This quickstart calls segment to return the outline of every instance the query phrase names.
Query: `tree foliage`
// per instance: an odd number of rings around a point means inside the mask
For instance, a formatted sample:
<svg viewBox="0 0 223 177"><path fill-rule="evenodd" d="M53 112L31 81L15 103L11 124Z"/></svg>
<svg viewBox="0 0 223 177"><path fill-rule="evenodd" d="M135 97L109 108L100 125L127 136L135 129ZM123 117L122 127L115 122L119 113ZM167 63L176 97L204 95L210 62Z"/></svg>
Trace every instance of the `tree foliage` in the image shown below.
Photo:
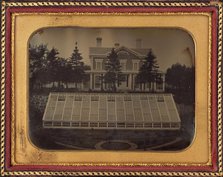
<svg viewBox="0 0 223 177"><path fill-rule="evenodd" d="M194 67L187 67L184 65L182 65L178 63L171 66L171 67L167 69L166 76L166 84L170 87L175 90L179 90L190 91L194 89L194 76L195 72Z"/></svg>
<svg viewBox="0 0 223 177"><path fill-rule="evenodd" d="M89 77L86 76L85 71L90 69L89 66L85 65L82 61L81 53L79 51L76 44L75 48L69 59L67 59L59 57L59 52L55 47L50 50L47 49L47 45L31 46L30 44L29 49L30 72L29 76L30 78L30 83L31 89L36 88L36 89L40 89L44 86L42 85L49 83L53 83L53 87L55 87L55 83L57 83L58 88L62 87L64 83L68 89L68 83L72 82L77 83L79 83L83 81L88 79Z"/></svg>
<svg viewBox="0 0 223 177"><path fill-rule="evenodd" d="M136 77L136 82L140 84L151 83L153 83L159 80L159 75L157 74L158 70L159 67L157 62L156 57L153 53L152 50L150 50L144 60L142 65L139 70L139 72Z"/></svg>
<svg viewBox="0 0 223 177"><path fill-rule="evenodd" d="M72 69L71 65L67 62L67 59L61 58L59 58L58 61L59 67L58 67L56 72L58 84L58 87L62 87L61 83L63 83L67 86L65 87L68 88L68 83L72 82Z"/></svg>
<svg viewBox="0 0 223 177"><path fill-rule="evenodd" d="M75 50L74 48L72 55L71 53L70 62L73 68L74 67L83 66L83 64L82 59L83 59L80 52L79 51L78 47L77 46L77 42L76 42L75 46Z"/></svg>
<svg viewBox="0 0 223 177"><path fill-rule="evenodd" d="M111 52L107 57L107 62L105 64L105 68L106 72L103 79L105 83L109 86L111 90L115 92L117 89L117 84L118 86L123 79L123 75L121 71L121 67L120 62L118 58L118 56L113 47L111 51Z"/></svg>
<svg viewBox="0 0 223 177"><path fill-rule="evenodd" d="M190 67L186 67L185 65L182 65L178 63L177 64L173 64L170 68L167 69L166 76L166 84L167 90L168 90L173 93L178 97L181 102L188 102L186 103L194 102L195 86L195 70L194 66Z"/></svg>
<svg viewBox="0 0 223 177"><path fill-rule="evenodd" d="M59 73L57 71L60 69L61 65L60 60L58 56L59 53L57 49L53 48L47 53L46 61L47 60L46 72L45 79L46 80L50 83L51 82L53 83L58 81L59 75Z"/></svg>
<svg viewBox="0 0 223 177"><path fill-rule="evenodd" d="M36 87L41 88L43 83L47 82L46 81L44 77L46 74L46 67L47 63L46 56L48 52L47 46L45 45L38 45L40 46L32 47L34 46L29 46L29 59L30 63L29 72L30 84L31 90L36 84Z"/></svg>
<svg viewBox="0 0 223 177"><path fill-rule="evenodd" d="M71 55L69 62L70 65L72 70L72 77L71 81L75 83L76 83L76 87L77 87L77 83L80 83L85 80L86 76L85 75L85 70L84 63L82 61L83 58L82 57L77 46L77 42L76 41L76 45L74 50L72 54Z"/></svg>

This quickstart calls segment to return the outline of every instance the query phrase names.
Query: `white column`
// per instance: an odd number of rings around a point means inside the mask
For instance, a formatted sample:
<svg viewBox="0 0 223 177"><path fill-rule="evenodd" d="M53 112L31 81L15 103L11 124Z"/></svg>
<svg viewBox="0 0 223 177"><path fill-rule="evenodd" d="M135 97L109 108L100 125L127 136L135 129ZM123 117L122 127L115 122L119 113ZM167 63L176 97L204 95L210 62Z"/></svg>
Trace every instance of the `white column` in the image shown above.
<svg viewBox="0 0 223 177"><path fill-rule="evenodd" d="M132 89L132 75L131 74L127 74L128 82L128 88Z"/></svg>
<svg viewBox="0 0 223 177"><path fill-rule="evenodd" d="M101 85L101 89L104 90L104 85L103 78L103 74L100 74L100 79Z"/></svg>
<svg viewBox="0 0 223 177"><path fill-rule="evenodd" d="M161 75L164 77L162 77L163 81L163 93L165 90L165 74Z"/></svg>
<svg viewBox="0 0 223 177"><path fill-rule="evenodd" d="M90 73L90 88L92 91L92 82L93 80L92 73Z"/></svg>
<svg viewBox="0 0 223 177"><path fill-rule="evenodd" d="M135 86L135 79L133 74L131 74L131 90L134 90Z"/></svg>
<svg viewBox="0 0 223 177"><path fill-rule="evenodd" d="M154 86L154 91L156 91L156 82L153 82Z"/></svg>

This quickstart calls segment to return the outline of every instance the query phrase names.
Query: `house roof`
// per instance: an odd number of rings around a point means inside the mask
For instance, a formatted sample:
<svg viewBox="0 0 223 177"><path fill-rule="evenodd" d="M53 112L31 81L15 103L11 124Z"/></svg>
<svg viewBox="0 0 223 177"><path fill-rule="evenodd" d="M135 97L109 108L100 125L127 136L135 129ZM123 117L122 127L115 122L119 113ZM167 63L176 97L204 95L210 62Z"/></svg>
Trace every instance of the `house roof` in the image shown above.
<svg viewBox="0 0 223 177"><path fill-rule="evenodd" d="M43 123L44 127L57 128L69 127L70 128L94 128L98 129L102 128L107 129L111 128L124 129L179 129L181 120L180 119L172 94L159 94L137 93L126 94L122 93L50 93L43 118Z"/></svg>
<svg viewBox="0 0 223 177"><path fill-rule="evenodd" d="M89 55L105 55L110 52L112 48L100 47L90 47L89 50Z"/></svg>
<svg viewBox="0 0 223 177"><path fill-rule="evenodd" d="M146 48L128 48L124 46L121 46L115 49L117 51L123 50L133 54L139 57L145 57L148 53L150 49ZM89 50L89 55L92 56L92 55L99 56L106 56L111 52L112 48L110 47L111 48L101 47L90 47Z"/></svg>

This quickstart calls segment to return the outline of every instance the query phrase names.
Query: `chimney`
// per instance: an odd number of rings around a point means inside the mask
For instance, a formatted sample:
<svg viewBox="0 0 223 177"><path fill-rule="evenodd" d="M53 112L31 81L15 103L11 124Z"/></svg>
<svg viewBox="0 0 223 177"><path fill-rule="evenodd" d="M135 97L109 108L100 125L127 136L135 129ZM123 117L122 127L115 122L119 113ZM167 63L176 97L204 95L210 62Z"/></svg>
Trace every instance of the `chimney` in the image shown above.
<svg viewBox="0 0 223 177"><path fill-rule="evenodd" d="M115 48L117 48L121 45L118 43L116 43L114 44Z"/></svg>
<svg viewBox="0 0 223 177"><path fill-rule="evenodd" d="M142 39L136 39L136 48L142 48Z"/></svg>
<svg viewBox="0 0 223 177"><path fill-rule="evenodd" d="M96 40L96 45L97 47L101 47L102 45L102 38L101 37L97 37Z"/></svg>

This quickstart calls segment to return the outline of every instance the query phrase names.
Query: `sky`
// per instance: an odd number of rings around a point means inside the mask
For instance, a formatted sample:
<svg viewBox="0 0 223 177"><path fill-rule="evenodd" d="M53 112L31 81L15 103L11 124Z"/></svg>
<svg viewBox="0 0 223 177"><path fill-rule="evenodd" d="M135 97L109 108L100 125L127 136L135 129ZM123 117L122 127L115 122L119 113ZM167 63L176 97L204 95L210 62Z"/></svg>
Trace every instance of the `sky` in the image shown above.
<svg viewBox="0 0 223 177"><path fill-rule="evenodd" d="M29 43L34 46L42 44L47 44L48 49L55 48L59 50L59 56L65 58L69 58L75 47L75 43L77 42L80 53L82 54L83 60L86 64L90 64L89 57L89 47L96 47L96 38L98 37L102 38L102 47L114 47L114 43L118 43L122 46L130 48L136 48L136 40L141 38L142 44L142 48L146 48L151 49L155 55L161 71L165 72L173 64L179 63L188 66L194 65L194 60L195 52L194 43L192 37L185 31L181 29L173 28L106 28L92 28L70 27L64 27L62 28L56 27L52 28L44 28L36 31L29 39Z"/></svg>

